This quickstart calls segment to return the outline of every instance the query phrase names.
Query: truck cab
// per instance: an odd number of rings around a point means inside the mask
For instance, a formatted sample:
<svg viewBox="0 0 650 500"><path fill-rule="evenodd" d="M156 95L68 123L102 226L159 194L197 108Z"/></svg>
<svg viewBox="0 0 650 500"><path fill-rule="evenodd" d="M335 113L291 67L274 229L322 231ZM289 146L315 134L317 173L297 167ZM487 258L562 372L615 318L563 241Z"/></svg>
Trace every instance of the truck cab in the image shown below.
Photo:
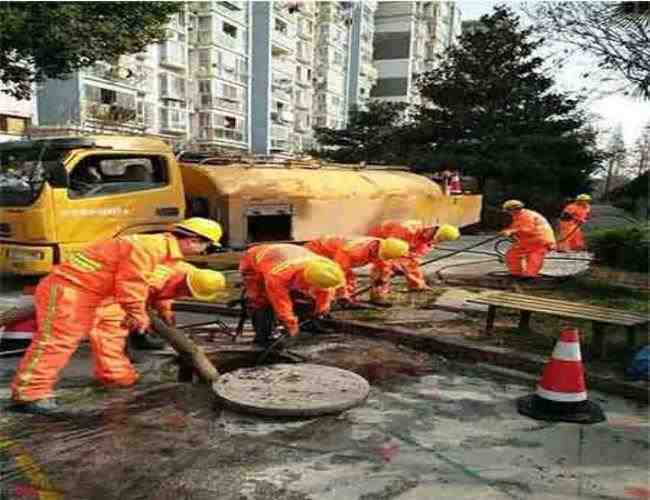
<svg viewBox="0 0 650 500"><path fill-rule="evenodd" d="M149 138L102 135L98 136L53 138L0 143L0 272L23 275L40 275L49 272L53 265L65 259L67 254L97 240L110 238L122 234L158 231L183 218L185 213L185 202L181 176L172 150L162 140Z"/></svg>

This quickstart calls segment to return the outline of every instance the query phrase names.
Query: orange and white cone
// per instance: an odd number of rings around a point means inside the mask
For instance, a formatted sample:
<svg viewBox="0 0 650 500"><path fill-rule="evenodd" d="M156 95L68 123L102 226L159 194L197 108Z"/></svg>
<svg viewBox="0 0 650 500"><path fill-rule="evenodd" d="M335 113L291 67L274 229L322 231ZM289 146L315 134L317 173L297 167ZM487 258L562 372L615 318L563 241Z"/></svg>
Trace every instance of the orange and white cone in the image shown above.
<svg viewBox="0 0 650 500"><path fill-rule="evenodd" d="M581 357L578 329L573 328L564 328L551 356L545 367L535 393L521 398L517 401L518 411L522 414L539 420L572 422L577 423L596 423L605 420L605 416L600 406L588 399L584 378L584 372Z"/></svg>

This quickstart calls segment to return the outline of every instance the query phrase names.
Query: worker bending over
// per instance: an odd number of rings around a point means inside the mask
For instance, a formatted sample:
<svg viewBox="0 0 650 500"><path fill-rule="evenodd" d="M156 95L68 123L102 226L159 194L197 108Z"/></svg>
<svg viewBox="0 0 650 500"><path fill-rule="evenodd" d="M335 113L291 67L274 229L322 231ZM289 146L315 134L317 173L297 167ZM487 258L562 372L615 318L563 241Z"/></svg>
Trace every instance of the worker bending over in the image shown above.
<svg viewBox="0 0 650 500"><path fill-rule="evenodd" d="M21 411L47 411L57 408L52 395L59 374L82 340L96 327L98 309L106 304L107 300L116 302L124 313L124 329L145 332L151 327L146 307L152 273L159 264L169 265L188 256L201 254L211 245L218 245L222 232L218 223L203 218L191 218L174 225L171 233L132 235L97 242L72 255L64 262L54 267L51 273L39 282L35 294L37 330L27 351L21 361L12 383L12 398L16 404L15 409ZM96 359L102 356L102 351L93 353ZM90 343L93 349L98 349L97 343Z"/></svg>
<svg viewBox="0 0 650 500"><path fill-rule="evenodd" d="M340 288L338 294L340 299L346 302L353 302L357 283L356 276L352 269L382 261L400 258L406 256L410 250L407 242L396 238L389 238L385 239L367 236L351 237L325 236L309 242L305 247L317 254L328 258L338 263L345 275L346 281L345 286Z"/></svg>
<svg viewBox="0 0 650 500"><path fill-rule="evenodd" d="M506 253L505 258L506 264L513 277L529 279L538 277L546 255L549 251L555 248L555 239L552 227L542 215L532 210L526 209L520 200L507 200L501 208L512 216L512 223L499 234L503 236L516 238L514 242Z"/></svg>
<svg viewBox="0 0 650 500"><path fill-rule="evenodd" d="M106 386L131 386L140 378L125 353L126 339L130 331L124 326L125 312L113 298L106 300L97 310L95 324L89 337L94 357L94 377ZM175 317L171 307L174 299L190 296L198 300L213 301L226 286L225 278L221 272L205 269L199 269L183 261L178 261L167 265L160 264L155 268L148 281L150 286L147 304L169 325L175 325Z"/></svg>
<svg viewBox="0 0 650 500"><path fill-rule="evenodd" d="M239 266L245 288L245 295L255 331L255 343L265 346L272 342L273 324L276 319L283 325L290 336L296 336L299 331L299 322L295 309L295 302L308 302L309 316L316 317L329 311L336 288L345 285L344 274L339 265L329 259L320 256L301 246L289 244L268 244L251 247L246 253Z"/></svg>
<svg viewBox="0 0 650 500"><path fill-rule="evenodd" d="M559 252L580 251L585 249L585 243L581 227L589 218L591 214L590 202L592 197L586 194L581 194L576 197L574 202L568 204L563 210L560 216L559 226L560 232L559 238L557 242L557 249Z"/></svg>
<svg viewBox="0 0 650 500"><path fill-rule="evenodd" d="M444 241L452 241L458 239L460 235L458 229L454 226L446 224L439 227L426 225L421 221L417 220L397 221L390 220L383 222L369 231L369 235L381 238L396 238L406 241L409 246L409 252L406 256L391 260L376 261L373 266L371 273L373 284L371 292L371 300L380 303L385 303L390 289L390 281L395 271L400 271L405 275L409 289L416 291L431 289L426 283L419 260L433 248L435 244Z"/></svg>

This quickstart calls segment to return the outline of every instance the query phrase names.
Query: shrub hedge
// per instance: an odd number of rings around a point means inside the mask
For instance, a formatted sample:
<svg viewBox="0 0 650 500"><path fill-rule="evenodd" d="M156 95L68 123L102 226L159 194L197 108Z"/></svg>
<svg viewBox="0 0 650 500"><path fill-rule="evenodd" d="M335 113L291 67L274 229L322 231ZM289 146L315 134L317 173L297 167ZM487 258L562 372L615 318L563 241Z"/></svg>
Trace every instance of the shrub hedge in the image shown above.
<svg viewBox="0 0 650 500"><path fill-rule="evenodd" d="M594 253L597 260L602 263L611 267L630 271L647 273L649 269L650 235L650 223L643 223L614 229L597 231L589 235L589 247Z"/></svg>

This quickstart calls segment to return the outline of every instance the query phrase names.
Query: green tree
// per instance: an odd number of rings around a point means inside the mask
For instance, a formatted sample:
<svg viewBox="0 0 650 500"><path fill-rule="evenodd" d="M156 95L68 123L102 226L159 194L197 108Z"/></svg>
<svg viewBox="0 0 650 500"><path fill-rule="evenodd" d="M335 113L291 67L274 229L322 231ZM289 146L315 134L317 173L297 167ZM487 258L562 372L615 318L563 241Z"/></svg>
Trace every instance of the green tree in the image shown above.
<svg viewBox="0 0 650 500"><path fill-rule="evenodd" d="M587 127L586 115L581 109L581 100L553 90L554 81L542 69L543 59L536 54L544 40L534 38L532 29L521 27L518 17L505 7L496 7L493 13L480 18L482 28L462 35L457 46L450 47L439 59L435 69L422 75L418 83L422 96L428 103L419 110L419 134L412 134L413 140L425 140L430 152L422 161L434 165L444 162L460 166L464 172L477 178L482 188L490 178L500 181L508 193L527 199L569 195L587 189L589 175L599 166L600 156L595 144L595 133Z"/></svg>
<svg viewBox="0 0 650 500"><path fill-rule="evenodd" d="M355 163L363 161L375 163L394 164L401 164L405 162L405 153L411 148L404 140L408 133L409 126L405 124L408 107L405 103L398 103L370 101L366 109L356 108L351 111L347 127L343 129L335 129L319 127L314 127L315 137L322 149L317 153L321 156L335 161Z"/></svg>
<svg viewBox="0 0 650 500"><path fill-rule="evenodd" d="M121 55L140 52L149 44L163 42L166 36L165 28L171 16L183 8L181 2L0 2L0 80L2 91L19 99L30 98L32 85L48 79L62 79L79 69L101 61L111 61Z"/></svg>

